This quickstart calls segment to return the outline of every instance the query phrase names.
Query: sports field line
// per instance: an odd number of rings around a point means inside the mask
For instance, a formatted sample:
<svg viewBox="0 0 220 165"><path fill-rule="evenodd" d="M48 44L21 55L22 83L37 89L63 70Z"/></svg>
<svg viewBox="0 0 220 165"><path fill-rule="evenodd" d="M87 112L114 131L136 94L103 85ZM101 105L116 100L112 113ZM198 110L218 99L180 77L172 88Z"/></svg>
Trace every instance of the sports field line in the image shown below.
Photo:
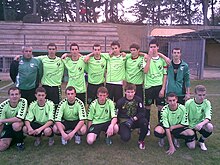
<svg viewBox="0 0 220 165"><path fill-rule="evenodd" d="M14 84L12 82L7 85L0 88L0 91Z"/></svg>

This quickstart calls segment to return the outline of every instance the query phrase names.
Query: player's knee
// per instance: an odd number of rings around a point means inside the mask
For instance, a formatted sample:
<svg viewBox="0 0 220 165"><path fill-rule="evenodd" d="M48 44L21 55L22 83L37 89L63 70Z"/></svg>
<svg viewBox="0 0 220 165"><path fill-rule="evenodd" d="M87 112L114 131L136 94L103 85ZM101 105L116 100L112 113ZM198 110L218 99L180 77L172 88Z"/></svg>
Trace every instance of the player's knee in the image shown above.
<svg viewBox="0 0 220 165"><path fill-rule="evenodd" d="M166 137L165 136L165 134L160 132L157 132L155 129L154 132L155 137L162 138Z"/></svg>
<svg viewBox="0 0 220 165"><path fill-rule="evenodd" d="M10 144L11 143L7 143L3 141L0 141L0 152L4 151L9 148Z"/></svg>
<svg viewBox="0 0 220 165"><path fill-rule="evenodd" d="M196 141L194 140L191 142L186 143L187 147L190 149L195 149L196 143Z"/></svg>
<svg viewBox="0 0 220 165"><path fill-rule="evenodd" d="M119 128L118 124L115 124L113 129L113 133L116 134L118 133L119 129Z"/></svg>
<svg viewBox="0 0 220 165"><path fill-rule="evenodd" d="M87 131L87 129L86 125L83 125L80 130L79 134L81 135L85 135Z"/></svg>
<svg viewBox="0 0 220 165"><path fill-rule="evenodd" d="M213 125L211 123L207 123L206 127L206 131L209 132L213 132Z"/></svg>
<svg viewBox="0 0 220 165"><path fill-rule="evenodd" d="M96 138L95 135L94 135L90 133L87 135L87 142L90 146L91 145L95 142Z"/></svg>
<svg viewBox="0 0 220 165"><path fill-rule="evenodd" d="M13 130L17 132L22 130L23 123L21 122L16 122L12 124L12 126Z"/></svg>
<svg viewBox="0 0 220 165"><path fill-rule="evenodd" d="M158 133L159 134L164 134L165 133L164 129L160 126L156 126L158 127L155 127L154 132Z"/></svg>
<svg viewBox="0 0 220 165"><path fill-rule="evenodd" d="M28 131L26 126L25 125L22 129L23 133L27 134Z"/></svg>
<svg viewBox="0 0 220 165"><path fill-rule="evenodd" d="M54 125L52 129L55 134L59 134L60 133L56 125Z"/></svg>
<svg viewBox="0 0 220 165"><path fill-rule="evenodd" d="M53 133L52 129L48 127L49 128L45 128L44 131L44 135L48 137L49 136Z"/></svg>

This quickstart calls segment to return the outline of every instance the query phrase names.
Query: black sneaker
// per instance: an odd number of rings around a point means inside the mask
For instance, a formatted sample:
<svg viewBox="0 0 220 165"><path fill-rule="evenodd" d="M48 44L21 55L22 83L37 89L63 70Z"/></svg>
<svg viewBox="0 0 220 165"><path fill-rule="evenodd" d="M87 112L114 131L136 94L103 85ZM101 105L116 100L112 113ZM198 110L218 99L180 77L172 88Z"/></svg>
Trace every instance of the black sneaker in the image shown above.
<svg viewBox="0 0 220 165"><path fill-rule="evenodd" d="M23 151L25 148L24 143L17 143L16 146L18 151Z"/></svg>

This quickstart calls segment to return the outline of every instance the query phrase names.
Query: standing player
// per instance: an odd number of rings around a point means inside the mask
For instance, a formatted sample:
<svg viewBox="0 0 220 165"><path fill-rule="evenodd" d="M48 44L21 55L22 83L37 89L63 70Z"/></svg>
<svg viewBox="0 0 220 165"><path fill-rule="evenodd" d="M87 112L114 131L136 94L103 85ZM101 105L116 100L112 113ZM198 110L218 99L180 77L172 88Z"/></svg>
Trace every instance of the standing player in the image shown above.
<svg viewBox="0 0 220 165"><path fill-rule="evenodd" d="M154 102L155 100L158 110L158 123L160 120L160 111L165 103L164 97L165 95L165 91L167 76L167 65L164 59L159 56L158 53L159 46L156 40L154 38L149 44L149 52L148 57L144 63L144 81L145 95L146 115L148 121L150 122L150 106L155 103ZM148 136L150 132L151 131L149 131Z"/></svg>
<svg viewBox="0 0 220 165"><path fill-rule="evenodd" d="M206 90L205 86L201 85L197 85L195 88L195 96L194 98L187 101L185 105L188 112L189 118L189 127L193 129L196 133L197 131L202 135L199 140L200 149L206 151L207 149L204 142L212 133L213 131L213 125L210 123L211 119L212 112L212 108L211 104L209 100L205 99L206 94Z"/></svg>
<svg viewBox="0 0 220 165"><path fill-rule="evenodd" d="M92 144L96 141L97 137L100 135L101 131L104 131L106 134L106 144L110 145L112 142L110 138L112 136L118 132L117 117L115 106L113 101L107 98L108 96L108 92L107 88L103 87L99 87L97 91L97 96L98 98L96 99L90 104L88 112L88 126L87 143L91 145Z"/></svg>
<svg viewBox="0 0 220 165"><path fill-rule="evenodd" d="M92 54L93 56L89 58L89 59L87 62L86 68L88 75L88 79L87 96L87 103L90 104L93 100L97 98L97 89L102 86L104 86L105 77L106 67L106 59L101 56L101 46L98 44L94 44L93 46L93 50Z"/></svg>
<svg viewBox="0 0 220 165"><path fill-rule="evenodd" d="M195 147L195 143L194 138L195 140L195 135L193 130L188 128L188 115L186 110L184 106L180 104L177 103L178 98L175 93L169 93L167 96L166 100L168 104L164 106L162 110L161 111L161 122L155 129L154 133L156 137L160 138L159 144L160 148L164 146L164 138L166 135L169 143L169 150L165 153L172 154L176 151L175 147L179 148L179 144L177 140L179 138L185 139L186 144L190 149L194 149ZM172 136L177 139L172 140Z"/></svg>
<svg viewBox="0 0 220 165"><path fill-rule="evenodd" d="M24 150L23 134L22 130L23 124L24 124L22 120L24 120L26 115L27 109L28 104L26 99L22 98L21 99L21 94L19 89L16 87L11 87L8 91L9 99L6 100L0 104L0 131L1 135L0 140L0 151L4 151L5 150L9 147L11 143L16 143L17 149L20 150Z"/></svg>
<svg viewBox="0 0 220 165"><path fill-rule="evenodd" d="M140 128L140 131L138 143L140 149L145 149L145 145L144 140L146 136L148 129L148 122L145 117L145 110L143 106L142 100L137 96L135 95L136 87L134 84L131 84L127 83L125 87L125 97L123 97L117 102L116 106L118 113L118 117L120 124L119 128L119 132L120 136L123 141L129 141L131 137L131 130L136 128Z"/></svg>
<svg viewBox="0 0 220 165"><path fill-rule="evenodd" d="M76 43L72 43L70 46L70 54L71 56L64 59L63 58L63 62L68 71L68 75L69 81L68 79L67 87L69 86L73 86L76 90L76 95L85 105L86 93L86 85L84 73L85 67L85 65L83 57L80 56L79 51L79 47Z"/></svg>
<svg viewBox="0 0 220 165"><path fill-rule="evenodd" d="M79 144L81 143L81 139L79 135L83 135L85 134L87 130L86 128L85 121L87 118L86 110L85 109L84 104L81 100L76 97L76 91L74 87L72 86L68 86L65 91L66 97L68 97L60 102L55 115L55 124L53 128L54 132L54 133L58 134L60 133L62 137L62 144L65 145L67 144L67 141L71 140L75 135L75 143Z"/></svg>
<svg viewBox="0 0 220 165"><path fill-rule="evenodd" d="M168 68L167 87L167 93L173 92L177 94L178 98L178 102L184 105L186 100L190 99L190 75L189 71L188 64L181 60L181 49L179 48L174 48L172 51L172 59L171 63Z"/></svg>
<svg viewBox="0 0 220 165"><path fill-rule="evenodd" d="M28 101L28 105L29 104L36 99L34 94L36 89L39 85L39 83L42 77L42 65L41 61L35 58L33 58L32 51L32 47L30 46L23 46L22 48L22 52L23 56L21 57L15 58L17 59L13 61L10 66L10 76L12 80L20 90L21 92L21 97L26 99Z"/></svg>
<svg viewBox="0 0 220 165"><path fill-rule="evenodd" d="M56 56L57 47L56 44L52 43L50 43L47 45L48 55L38 56L37 59L39 59L42 61L43 65L43 76L41 80L41 83L42 85L46 90L47 95L46 98L54 102L54 103L56 107L59 103L61 99L61 86L63 75L64 69L64 65L60 58Z"/></svg>
<svg viewBox="0 0 220 165"><path fill-rule="evenodd" d="M51 101L46 99L46 90L42 87L38 87L36 90L35 95L37 99L37 100L31 103L29 107L28 112L25 119L25 125L23 128L23 132L31 136L35 136L36 138L35 143L34 141L34 146L39 146L41 143L41 136L44 135L48 137L49 137L49 146L52 146L54 143L52 125L53 125L55 109L54 103Z"/></svg>

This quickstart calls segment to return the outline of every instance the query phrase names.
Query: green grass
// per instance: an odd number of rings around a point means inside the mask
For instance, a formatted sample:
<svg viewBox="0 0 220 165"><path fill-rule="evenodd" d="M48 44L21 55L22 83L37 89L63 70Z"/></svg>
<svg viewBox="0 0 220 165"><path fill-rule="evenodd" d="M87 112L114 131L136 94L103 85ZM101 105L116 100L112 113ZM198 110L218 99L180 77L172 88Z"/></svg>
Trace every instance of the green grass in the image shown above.
<svg viewBox="0 0 220 165"><path fill-rule="evenodd" d="M27 164L32 165L44 164L57 165L80 164L85 165L94 165L92 164L100 165L104 164L109 165L115 164L116 165L134 165L138 164L143 165L149 164L168 165L183 165L187 164L192 165L206 165L208 164L215 165L219 164L220 159L219 154L220 156L220 120L219 122L220 114L220 97L210 96L207 98L212 102L213 114L212 122L214 125L214 132L206 142L208 149L206 152L202 151L197 146L195 150L190 150L184 145L184 141L181 141L181 147L172 156L168 156L165 152L168 146L166 140L166 146L163 148L159 148L157 144L158 139L153 136L153 131L151 131L151 136L145 138L146 146L146 150L143 151L138 149L137 144L138 135L136 130L133 131L132 138L128 143L121 142L117 134L113 139L113 145L107 146L104 142L104 135L102 134L99 140L94 145L90 146L86 144L85 137L83 137L83 142L79 145L75 144L73 140L65 146L61 146L60 137L56 136L55 139L55 145L51 147L47 147L48 139L43 138L42 145L37 148L33 146L34 138L28 136L25 140L26 149L22 152L18 152L14 146L4 152L0 153L0 164L5 165L12 164L23 165ZM220 83L216 80L210 80L206 81L192 81L192 88L198 84L202 84L206 85L209 94L220 94ZM151 124L152 130L156 124L156 109L152 109Z"/></svg>

